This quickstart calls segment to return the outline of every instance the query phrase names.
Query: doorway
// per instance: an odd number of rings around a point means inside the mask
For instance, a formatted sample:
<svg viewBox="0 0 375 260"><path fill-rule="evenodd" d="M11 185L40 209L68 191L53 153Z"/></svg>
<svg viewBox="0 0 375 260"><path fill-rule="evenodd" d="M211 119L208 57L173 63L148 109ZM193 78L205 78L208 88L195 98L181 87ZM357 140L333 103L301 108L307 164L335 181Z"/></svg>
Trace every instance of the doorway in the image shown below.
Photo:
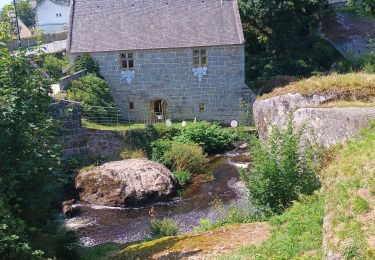
<svg viewBox="0 0 375 260"><path fill-rule="evenodd" d="M155 99L157 100L151 101L150 105L151 111L151 121L154 122L164 122L166 118L167 103L165 100L159 99Z"/></svg>

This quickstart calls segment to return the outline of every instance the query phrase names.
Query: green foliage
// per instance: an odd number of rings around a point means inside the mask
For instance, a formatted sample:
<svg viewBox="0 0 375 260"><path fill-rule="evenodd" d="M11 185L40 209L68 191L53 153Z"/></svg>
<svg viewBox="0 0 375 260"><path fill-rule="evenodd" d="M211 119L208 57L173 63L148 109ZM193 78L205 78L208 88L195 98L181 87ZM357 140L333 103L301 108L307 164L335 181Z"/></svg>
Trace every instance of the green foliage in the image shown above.
<svg viewBox="0 0 375 260"><path fill-rule="evenodd" d="M36 14L34 9L33 9L31 4L30 1L26 0L19 0L16 5L18 16L27 27L35 27L36 23Z"/></svg>
<svg viewBox="0 0 375 260"><path fill-rule="evenodd" d="M179 185L183 186L189 183L191 179L191 173L186 171L176 171L174 172L173 173L173 174L176 178L179 184Z"/></svg>
<svg viewBox="0 0 375 260"><path fill-rule="evenodd" d="M156 123L158 124L154 124L154 127L157 132L159 138L169 139L170 140L174 137L179 135L180 133L180 129L175 127L176 126L167 126L166 124L162 123Z"/></svg>
<svg viewBox="0 0 375 260"><path fill-rule="evenodd" d="M329 70L333 62L341 58L341 56L330 44L319 38L316 34L320 16L328 10L327 0L289 0L285 1L239 0L241 19L244 26L246 62L246 76L248 81L264 77L268 77L276 75L285 75L306 76L316 72L323 72Z"/></svg>
<svg viewBox="0 0 375 260"><path fill-rule="evenodd" d="M0 50L0 186L0 254L3 259L29 259L33 253L36 258L44 253L43 257L56 257L62 259L71 257L74 253L74 240L69 234L61 232L61 224L55 221L56 211L52 205L57 202L62 188L66 181L65 177L60 170L60 147L56 143L56 138L58 122L54 120L51 114L52 101L50 95L50 81L43 78L40 71L33 67L30 63L24 52L14 55L9 52L6 44L10 40L8 34L10 24L1 23L0 38L1 43Z"/></svg>
<svg viewBox="0 0 375 260"><path fill-rule="evenodd" d="M206 159L205 161L205 156L202 149L199 145L195 144L185 144L174 141L171 145L171 148L165 152L162 158L163 162L167 167L173 171L186 171L190 173L203 173L204 171Z"/></svg>
<svg viewBox="0 0 375 260"><path fill-rule="evenodd" d="M161 220L153 219L150 222L149 229L150 227L151 234L153 238L158 238L177 235L178 231L176 222L171 219L165 218Z"/></svg>
<svg viewBox="0 0 375 260"><path fill-rule="evenodd" d="M153 125L147 125L146 128L142 129L133 129L125 132L124 139L133 149L141 149L144 151L148 158L152 158L152 145L151 147L152 142L156 140L158 137L158 133Z"/></svg>
<svg viewBox="0 0 375 260"><path fill-rule="evenodd" d="M206 153L212 154L229 150L233 148L233 143L236 138L237 137L235 133L228 130L222 128L219 124L215 123L201 122L196 122L188 124L181 130L181 134L174 139L177 141L183 143L195 143L199 145L203 148Z"/></svg>
<svg viewBox="0 0 375 260"><path fill-rule="evenodd" d="M80 102L81 107L83 112L83 115L92 118L91 120L95 121L104 122L111 121L107 118L112 118L114 114L117 114L117 109L110 92L110 87L108 82L94 75L88 75L76 80L72 81L66 95L67 99L76 101Z"/></svg>
<svg viewBox="0 0 375 260"><path fill-rule="evenodd" d="M105 244L101 244L96 246L83 248L80 251L79 260L101 260L104 258L109 256L111 252L113 252L120 247L118 246L120 245L113 243L107 243Z"/></svg>
<svg viewBox="0 0 375 260"><path fill-rule="evenodd" d="M337 63L334 67L335 72L344 73L362 71L366 73L375 73L375 43L373 40L370 44L373 50L359 57L355 56L354 55L348 58Z"/></svg>
<svg viewBox="0 0 375 260"><path fill-rule="evenodd" d="M320 196L315 194L311 196L301 196L298 202L294 202L292 207L286 211L281 215L275 216L270 219L270 224L272 225L271 236L267 241L258 247L251 246L243 248L223 257L222 259L247 259L254 256L258 259L322 259L322 245L324 206L324 199Z"/></svg>
<svg viewBox="0 0 375 260"><path fill-rule="evenodd" d="M349 0L346 4L346 8L358 14L358 15L367 16L375 16L375 1L373 0Z"/></svg>
<svg viewBox="0 0 375 260"><path fill-rule="evenodd" d="M250 200L257 206L264 207L268 207L275 213L280 213L290 206L293 200L296 200L300 194L311 194L321 186L316 175L319 171L321 156L321 150L308 143L302 137L303 131L293 132L293 126L292 119L290 116L286 130L281 130L274 127L267 143L263 144L256 138L252 138L252 158L253 162L252 166L251 173L242 173L241 176L250 192Z"/></svg>
<svg viewBox="0 0 375 260"><path fill-rule="evenodd" d="M164 154L171 149L172 143L172 141L165 139L159 139L151 143L151 147L152 151L151 156L151 160L162 163L164 162Z"/></svg>
<svg viewBox="0 0 375 260"><path fill-rule="evenodd" d="M100 72L100 68L98 62L93 59L89 54L83 53L85 54L80 54L74 61L72 67L72 72L77 72L82 70L86 70L87 73L97 75L95 76L101 77Z"/></svg>
<svg viewBox="0 0 375 260"><path fill-rule="evenodd" d="M44 58L42 66L43 68L46 72L48 74L56 81L58 81L62 76L63 78L63 70L68 67L68 64L66 60L57 58L56 56L49 54L51 55L48 55Z"/></svg>

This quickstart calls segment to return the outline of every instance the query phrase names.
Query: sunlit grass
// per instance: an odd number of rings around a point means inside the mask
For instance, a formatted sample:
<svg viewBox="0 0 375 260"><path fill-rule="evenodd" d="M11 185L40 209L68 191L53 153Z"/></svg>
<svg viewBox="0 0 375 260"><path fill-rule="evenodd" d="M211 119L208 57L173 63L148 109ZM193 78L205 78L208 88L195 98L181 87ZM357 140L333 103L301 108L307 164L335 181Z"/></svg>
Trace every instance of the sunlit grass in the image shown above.
<svg viewBox="0 0 375 260"><path fill-rule="evenodd" d="M336 95L338 100L355 100L368 101L375 96L375 74L357 73L348 73L346 74L332 74L325 76L316 76L289 84L286 87L278 88L268 94L261 96L260 99L264 99L289 93L300 93L305 96L312 96L318 93L325 94L329 94L331 93Z"/></svg>
<svg viewBox="0 0 375 260"><path fill-rule="evenodd" d="M320 195L316 194L311 196L303 196L299 202L295 202L293 206L282 214L271 218L269 222L272 226L271 232L271 237L259 247L251 246L242 248L220 258L223 259L322 259L322 229L324 210L324 198Z"/></svg>

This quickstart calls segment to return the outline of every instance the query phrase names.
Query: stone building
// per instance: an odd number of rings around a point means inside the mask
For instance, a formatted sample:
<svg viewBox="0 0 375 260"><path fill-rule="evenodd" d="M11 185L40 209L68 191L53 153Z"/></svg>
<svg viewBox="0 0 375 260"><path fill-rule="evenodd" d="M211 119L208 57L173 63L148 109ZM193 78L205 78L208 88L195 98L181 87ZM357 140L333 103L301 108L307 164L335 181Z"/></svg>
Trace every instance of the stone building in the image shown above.
<svg viewBox="0 0 375 260"><path fill-rule="evenodd" d="M254 96L244 82L244 40L238 8L236 0L97 0L74 0L72 5L69 36L67 50L71 60L81 53L88 53L99 63L102 74L111 86L111 91L115 101L124 117L134 121L154 121L167 119L178 120L192 119L216 121L227 123L234 119L240 119L240 101L253 102Z"/></svg>

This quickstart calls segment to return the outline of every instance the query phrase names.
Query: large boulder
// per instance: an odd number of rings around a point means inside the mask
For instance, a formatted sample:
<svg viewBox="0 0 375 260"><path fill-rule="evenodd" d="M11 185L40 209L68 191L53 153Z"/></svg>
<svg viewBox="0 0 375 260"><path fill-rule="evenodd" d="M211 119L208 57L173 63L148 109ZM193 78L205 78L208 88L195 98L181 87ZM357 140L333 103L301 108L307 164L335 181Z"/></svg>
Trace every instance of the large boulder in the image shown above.
<svg viewBox="0 0 375 260"><path fill-rule="evenodd" d="M314 107L326 102L330 101L335 99L335 95L331 94L323 95L316 94L310 97L306 97L299 93L290 93L286 94L263 99L257 99L254 104L253 107L254 118L260 139L265 140L267 139L270 133L270 126L275 125L279 128L283 128L286 124L289 114L293 114L297 109L304 107Z"/></svg>
<svg viewBox="0 0 375 260"><path fill-rule="evenodd" d="M94 168L80 171L75 180L76 188L79 190L80 198L83 201L94 204L108 206L116 206L127 207L138 206L157 201L167 198L175 193L176 182L174 177L170 171L164 166L158 163L145 159L130 159L126 160L110 162Z"/></svg>
<svg viewBox="0 0 375 260"><path fill-rule="evenodd" d="M353 137L358 134L361 128L367 127L370 121L375 118L375 107L319 107L322 105L340 98L333 93L317 94L310 96L305 96L299 93L289 93L282 95L258 99L253 106L254 117L259 136L261 140L267 140L270 134L272 124L279 128L285 128L289 115L293 116L293 123L297 128L303 126L307 128L305 135L310 141L315 141L326 146L341 142Z"/></svg>
<svg viewBox="0 0 375 260"><path fill-rule="evenodd" d="M330 108L301 108L294 112L294 116L293 121L295 126L298 128L305 124L309 127L305 134L306 138L311 141L315 141L325 146L329 146L349 139L359 134L360 130L368 126L370 121L375 119L375 107L334 107Z"/></svg>

